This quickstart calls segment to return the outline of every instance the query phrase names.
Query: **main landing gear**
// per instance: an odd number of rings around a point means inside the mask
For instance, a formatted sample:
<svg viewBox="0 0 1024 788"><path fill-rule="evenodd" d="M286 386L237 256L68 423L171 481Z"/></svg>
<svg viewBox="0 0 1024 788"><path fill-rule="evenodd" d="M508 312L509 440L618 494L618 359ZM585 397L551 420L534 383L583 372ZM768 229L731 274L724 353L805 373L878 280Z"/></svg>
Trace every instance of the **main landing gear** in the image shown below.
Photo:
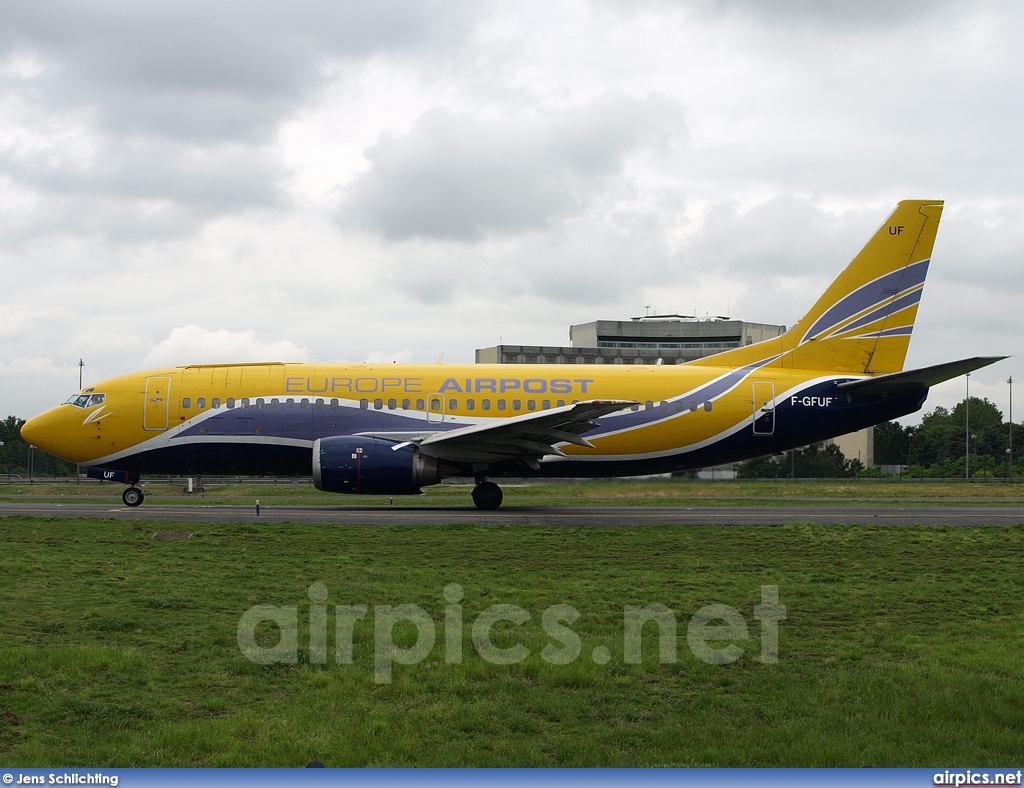
<svg viewBox="0 0 1024 788"><path fill-rule="evenodd" d="M126 488L122 494L122 500L125 506L132 507L139 507L143 502L145 497L143 492L140 488L133 486Z"/></svg>
<svg viewBox="0 0 1024 788"><path fill-rule="evenodd" d="M495 510L499 508L503 499L503 494L500 487L495 483L488 481L481 481L475 487L472 492L472 499L477 508L484 510Z"/></svg>

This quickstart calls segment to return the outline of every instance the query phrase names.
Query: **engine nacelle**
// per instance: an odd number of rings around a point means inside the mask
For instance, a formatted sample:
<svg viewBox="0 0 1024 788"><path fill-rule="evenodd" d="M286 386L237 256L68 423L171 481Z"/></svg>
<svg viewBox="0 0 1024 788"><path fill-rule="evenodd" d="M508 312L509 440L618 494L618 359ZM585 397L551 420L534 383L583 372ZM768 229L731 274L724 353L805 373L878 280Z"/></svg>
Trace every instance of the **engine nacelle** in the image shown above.
<svg viewBox="0 0 1024 788"><path fill-rule="evenodd" d="M313 478L315 487L324 491L359 494L418 494L421 486L435 484L441 480L441 471L435 458L422 455L414 445L400 443L379 438L354 436L335 436L316 440L313 449ZM456 469L449 469L449 476Z"/></svg>

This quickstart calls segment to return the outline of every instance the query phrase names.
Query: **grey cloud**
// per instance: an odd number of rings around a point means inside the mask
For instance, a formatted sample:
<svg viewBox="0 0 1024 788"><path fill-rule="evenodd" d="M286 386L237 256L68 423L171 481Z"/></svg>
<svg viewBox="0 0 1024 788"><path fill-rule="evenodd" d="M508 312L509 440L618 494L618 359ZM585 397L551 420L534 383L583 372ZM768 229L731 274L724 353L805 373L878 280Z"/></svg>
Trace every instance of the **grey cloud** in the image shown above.
<svg viewBox="0 0 1024 788"><path fill-rule="evenodd" d="M895 203L880 210L835 214L824 211L807 198L782 195L742 212L731 200L713 205L705 211L703 224L680 252L673 267L681 275L688 270L702 276L724 277L735 281L741 293L730 303L733 313L747 319L778 323L792 323L810 307L813 301L863 247Z"/></svg>
<svg viewBox="0 0 1024 788"><path fill-rule="evenodd" d="M383 137L365 153L373 166L349 187L343 204L342 223L353 223L392 240L424 238L470 241L489 235L517 233L544 228L553 221L580 211L588 196L621 171L625 155L641 146L660 145L685 130L678 105L658 96L640 100L616 95L606 96L585 107L552 116L513 120L483 120L445 110L434 110L422 116L408 134L400 137Z"/></svg>
<svg viewBox="0 0 1024 788"><path fill-rule="evenodd" d="M0 234L7 243L23 243L45 235L99 235L112 240L130 241L176 236L191 232L211 217L240 211L284 205L284 197L275 187L281 176L281 165L267 148L228 144L204 147L179 146L164 140L136 139L117 145L107 140L89 161L49 161L45 152L36 157L14 156L0 158L0 170L45 199L28 201L16 214L9 214L0 225Z"/></svg>
<svg viewBox="0 0 1024 788"><path fill-rule="evenodd" d="M473 13L467 3L426 3L409 0L312 0L286 4L262 1L209 3L193 0L175 3L123 0L94 3L6 2L0 14L0 51L37 53L58 68L45 87L53 104L96 107L102 125L122 133L140 133L198 141L246 138L252 140L266 139L282 114L297 106L322 77L324 65L329 59L360 57L383 51L410 51L444 44L463 33Z"/></svg>
<svg viewBox="0 0 1024 788"><path fill-rule="evenodd" d="M494 238L478 244L427 239L411 239L387 245L378 267L388 275L386 292L403 293L424 306L470 302L507 303L517 299L547 304L554 314L574 304L588 314L628 297L634 305L645 303L638 290L673 287L691 280L692 272L672 270L667 222L646 204L634 205L637 196L628 184L617 182L609 186L600 201L588 205L584 212L550 229ZM677 199L672 206L681 211L685 206Z"/></svg>
<svg viewBox="0 0 1024 788"><path fill-rule="evenodd" d="M198 206L177 202L127 200L102 196L79 195L74 197L53 196L41 204L13 219L8 218L0 226L0 237L8 248L22 250L41 239L60 238L88 238L116 244L133 244L179 240L199 230L211 217L211 210L201 210ZM105 254L103 259L90 261L91 270L96 270L112 264Z"/></svg>
<svg viewBox="0 0 1024 788"><path fill-rule="evenodd" d="M728 201L714 205L707 210L701 230L687 248L682 258L683 265L696 261L701 269L768 277L810 275L832 276L851 260L884 217L884 210L878 214L873 226L858 216L846 215L840 217L824 212L808 200L784 194L741 213L735 203Z"/></svg>
<svg viewBox="0 0 1024 788"><path fill-rule="evenodd" d="M86 162L49 163L45 154L35 158L12 156L2 161L4 170L14 179L60 196L84 195L118 197L125 199L161 199L187 203L201 207L226 207L250 204L266 205L277 199L271 181L280 175L279 167L264 149L238 145L224 145L201 148L187 148L158 140L136 139L119 146L105 145L93 160Z"/></svg>
<svg viewBox="0 0 1024 788"><path fill-rule="evenodd" d="M282 165L273 146L279 125L329 79L329 65L379 53L415 53L448 44L465 34L476 11L470 3L402 0L311 0L284 5L263 0L218 3L109 0L92 3L59 2L44 4L17 0L0 6L0 60L20 57L43 67L28 78L8 74L0 79L0 95L21 113L20 140L50 135L49 146L7 147L0 159L0 173L26 192L43 198L37 211L30 208L0 226L6 242L16 242L51 233L93 233L129 239L151 233L159 237L190 232L209 218L236 211L281 204Z"/></svg>
<svg viewBox="0 0 1024 788"><path fill-rule="evenodd" d="M963 287L983 288L994 298L1008 297L1018 299L1024 297L1024 267L1020 265L1021 251L1024 246L1024 207L1020 200L1010 200L992 205L971 205L961 208L956 201L949 201L940 226L934 257L936 270L941 270L943 277ZM983 310L987 316L998 319L1006 313L999 310Z"/></svg>
<svg viewBox="0 0 1024 788"><path fill-rule="evenodd" d="M841 32L857 32L865 29L888 27L909 23L927 16L932 16L959 5L952 0L889 0L885 2L865 2L861 0L831 0L824 2L817 0L778 0L768 3L757 0L701 0L691 7L708 14L719 15L733 13L751 17L759 22L790 27L831 28Z"/></svg>

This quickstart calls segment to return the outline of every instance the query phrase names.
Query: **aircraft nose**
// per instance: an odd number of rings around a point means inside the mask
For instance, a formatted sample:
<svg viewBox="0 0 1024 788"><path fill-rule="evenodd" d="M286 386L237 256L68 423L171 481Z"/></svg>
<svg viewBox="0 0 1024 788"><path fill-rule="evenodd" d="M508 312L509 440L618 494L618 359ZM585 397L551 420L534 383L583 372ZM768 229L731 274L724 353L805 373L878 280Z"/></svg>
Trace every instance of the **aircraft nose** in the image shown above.
<svg viewBox="0 0 1024 788"><path fill-rule="evenodd" d="M52 421L49 416L49 413L44 413L29 420L22 426L20 431L22 439L28 443L44 450L48 448L52 441Z"/></svg>

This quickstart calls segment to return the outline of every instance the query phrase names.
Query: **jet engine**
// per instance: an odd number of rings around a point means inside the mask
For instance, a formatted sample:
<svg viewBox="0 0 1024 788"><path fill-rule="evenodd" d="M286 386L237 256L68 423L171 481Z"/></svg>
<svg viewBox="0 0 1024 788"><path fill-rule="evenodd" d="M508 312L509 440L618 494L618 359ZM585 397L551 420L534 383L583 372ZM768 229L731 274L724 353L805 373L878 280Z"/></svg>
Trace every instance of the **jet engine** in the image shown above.
<svg viewBox="0 0 1024 788"><path fill-rule="evenodd" d="M316 440L313 447L313 478L315 487L323 491L359 494L418 494L421 486L437 484L444 475L454 475L458 470L439 464L436 458L422 455L416 446L375 437L345 436L333 436Z"/></svg>

